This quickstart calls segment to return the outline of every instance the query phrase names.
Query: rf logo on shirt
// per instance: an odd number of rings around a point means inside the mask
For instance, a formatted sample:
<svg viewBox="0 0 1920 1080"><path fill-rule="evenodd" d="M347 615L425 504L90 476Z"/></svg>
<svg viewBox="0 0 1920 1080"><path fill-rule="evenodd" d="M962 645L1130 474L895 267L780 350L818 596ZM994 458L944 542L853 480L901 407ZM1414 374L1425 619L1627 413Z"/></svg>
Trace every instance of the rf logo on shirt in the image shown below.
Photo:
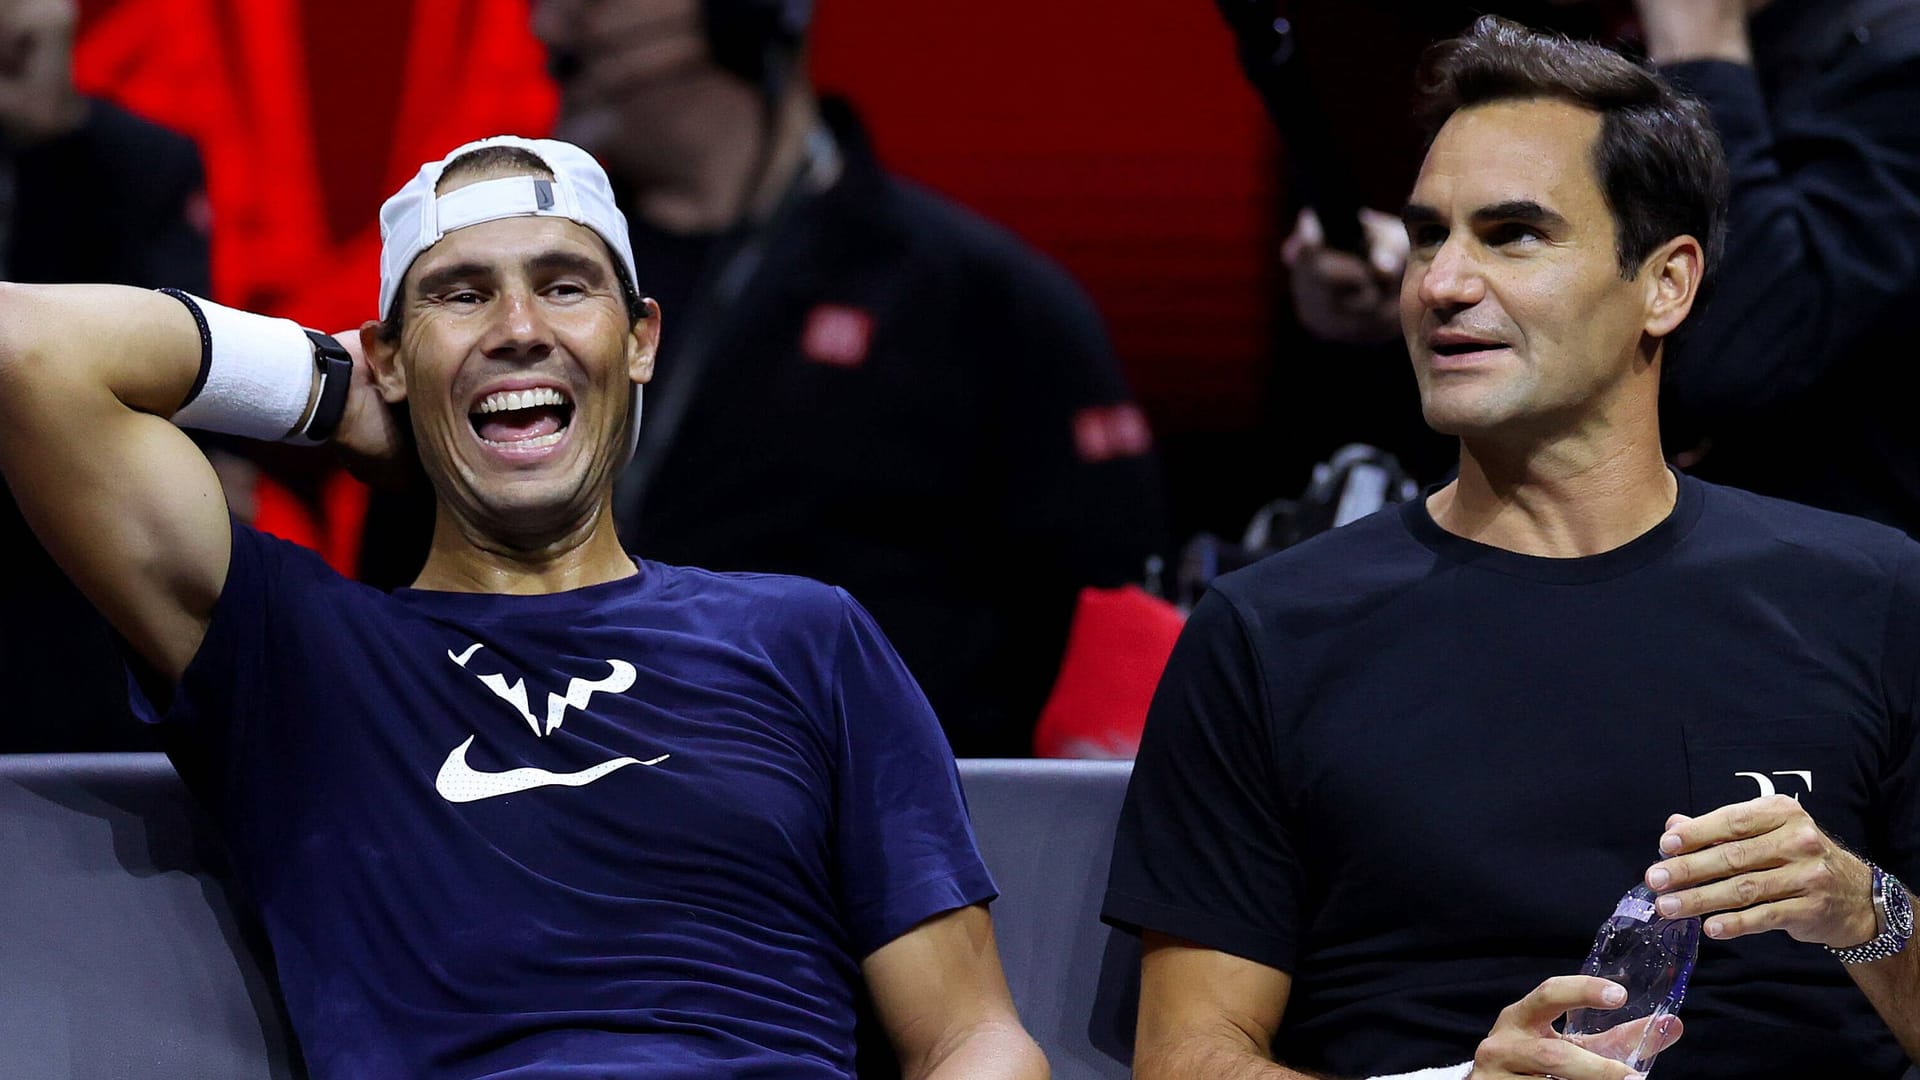
<svg viewBox="0 0 1920 1080"><path fill-rule="evenodd" d="M1810 794L1813 789L1813 775L1811 770L1782 770L1772 772L1738 771L1733 775L1753 780L1759 786L1759 797L1767 797L1782 793L1773 778L1778 777L1798 778L1802 791L1789 792L1797 802L1802 792Z"/></svg>

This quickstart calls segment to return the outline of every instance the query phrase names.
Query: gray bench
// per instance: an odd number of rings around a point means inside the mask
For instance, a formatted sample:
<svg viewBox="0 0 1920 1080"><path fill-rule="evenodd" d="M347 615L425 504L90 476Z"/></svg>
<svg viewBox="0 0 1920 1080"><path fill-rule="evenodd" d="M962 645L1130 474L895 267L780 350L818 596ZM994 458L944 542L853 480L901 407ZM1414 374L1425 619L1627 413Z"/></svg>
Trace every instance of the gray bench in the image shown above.
<svg viewBox="0 0 1920 1080"><path fill-rule="evenodd" d="M252 1080L302 1076L259 936L231 893L218 840L164 758L158 755L0 756L0 1077L45 1080ZM1057 1080L1126 1077L1137 977L1137 945L1096 921L1113 828L1129 771L1125 763L965 761L960 769L985 856L1004 893L993 909L1008 977L1023 1018L1050 1056Z"/></svg>

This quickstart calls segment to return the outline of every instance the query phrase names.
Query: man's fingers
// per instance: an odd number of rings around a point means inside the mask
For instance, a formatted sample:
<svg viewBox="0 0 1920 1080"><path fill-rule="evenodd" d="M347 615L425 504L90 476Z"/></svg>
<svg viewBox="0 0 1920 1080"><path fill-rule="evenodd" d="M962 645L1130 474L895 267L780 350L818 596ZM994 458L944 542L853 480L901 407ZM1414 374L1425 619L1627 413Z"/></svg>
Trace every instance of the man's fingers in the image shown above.
<svg viewBox="0 0 1920 1080"><path fill-rule="evenodd" d="M1530 1036L1513 1031L1495 1031L1477 1048L1472 1077L1553 1077L1559 1080L1620 1080L1638 1075L1622 1062L1611 1060L1558 1035Z"/></svg>
<svg viewBox="0 0 1920 1080"><path fill-rule="evenodd" d="M1295 234L1305 248L1320 248L1325 246L1325 234L1321 223L1315 212L1310 208L1301 209L1296 221Z"/></svg>
<svg viewBox="0 0 1920 1080"><path fill-rule="evenodd" d="M1364 296L1377 304L1379 292L1374 275L1365 262L1358 257L1348 253L1323 248L1302 259L1297 271L1303 270L1316 276L1324 288L1345 300L1355 296Z"/></svg>
<svg viewBox="0 0 1920 1080"><path fill-rule="evenodd" d="M1541 983L1519 1001L1507 1007L1501 1015L1501 1022L1536 1034L1552 1032L1554 1022L1567 1011L1576 1008L1610 1009L1620 1006L1626 999L1626 989L1611 981L1591 976L1570 975L1550 978Z"/></svg>
<svg viewBox="0 0 1920 1080"><path fill-rule="evenodd" d="M1740 910L1762 904L1805 896L1825 886L1826 871L1817 864L1783 866L1745 873L1699 886L1666 893L1656 901L1656 909L1665 917L1704 916L1716 912Z"/></svg>
<svg viewBox="0 0 1920 1080"><path fill-rule="evenodd" d="M1616 1061L1639 1060L1643 1062L1675 1043L1683 1032L1681 1022L1677 1016L1649 1016L1622 1023L1602 1032L1565 1036L1568 1040L1603 1057Z"/></svg>
<svg viewBox="0 0 1920 1080"><path fill-rule="evenodd" d="M1874 917L1870 900L1871 873L1866 865L1827 836L1797 800L1777 795L1722 807L1699 818L1672 821L1660 845L1671 856L1649 867L1645 882L1662 895L1655 905L1663 915L1704 917L1703 932L1714 939L1728 939L1778 929L1801 941L1844 947L1871 937Z"/></svg>
<svg viewBox="0 0 1920 1080"><path fill-rule="evenodd" d="M1404 272L1409 251L1409 243L1404 225L1398 218L1370 208L1361 208L1360 218L1367 241L1369 261L1373 269L1384 282L1397 282Z"/></svg>
<svg viewBox="0 0 1920 1080"><path fill-rule="evenodd" d="M1668 891L1783 865L1794 861L1819 859L1828 853L1832 843L1791 797L1773 796L1721 809L1730 812L1717 827L1710 822L1721 811L1674 825L1662 838L1661 848L1671 856L1650 867L1645 880L1656 891ZM1708 834L1722 837L1700 846L1694 846Z"/></svg>
<svg viewBox="0 0 1920 1080"><path fill-rule="evenodd" d="M1749 838L1769 832L1793 816L1805 816L1805 811L1796 800L1784 795L1773 795L1720 807L1697 818L1684 818L1670 825L1660 839L1660 851L1666 855L1683 854L1731 841Z"/></svg>

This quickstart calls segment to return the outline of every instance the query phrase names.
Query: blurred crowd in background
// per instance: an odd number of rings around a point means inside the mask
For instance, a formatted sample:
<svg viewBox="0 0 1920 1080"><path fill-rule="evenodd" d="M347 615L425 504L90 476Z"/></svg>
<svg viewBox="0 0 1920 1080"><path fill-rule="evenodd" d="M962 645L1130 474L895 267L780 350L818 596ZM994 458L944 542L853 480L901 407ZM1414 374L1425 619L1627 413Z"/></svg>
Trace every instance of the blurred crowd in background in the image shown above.
<svg viewBox="0 0 1920 1080"><path fill-rule="evenodd" d="M1710 478L1920 531L1915 365L1898 321L1920 284L1920 3L1903 0L1632 0L1574 3L1323 0L930 5L861 0L614 0L0 0L0 279L169 286L335 330L373 313L377 203L422 161L468 139L505 131L570 138L599 155L622 191L642 280L663 309L664 347L636 462L616 494L623 540L639 555L718 569L798 573L846 587L873 612L928 693L959 755L1128 754L1183 608L1213 574L1447 477L1457 451L1423 426L1395 312L1406 243L1397 216L1424 146L1409 104L1418 55L1484 10L1615 45L1658 66L1709 104L1735 171L1729 246L1715 294L1675 351L1664 403L1673 462ZM123 671L109 633L35 544L8 501L0 525L13 570L0 584L0 670L10 701L0 752L154 747L126 712ZM423 556L432 500L406 477L372 491L318 453L211 443L234 512L382 588L408 583Z"/></svg>

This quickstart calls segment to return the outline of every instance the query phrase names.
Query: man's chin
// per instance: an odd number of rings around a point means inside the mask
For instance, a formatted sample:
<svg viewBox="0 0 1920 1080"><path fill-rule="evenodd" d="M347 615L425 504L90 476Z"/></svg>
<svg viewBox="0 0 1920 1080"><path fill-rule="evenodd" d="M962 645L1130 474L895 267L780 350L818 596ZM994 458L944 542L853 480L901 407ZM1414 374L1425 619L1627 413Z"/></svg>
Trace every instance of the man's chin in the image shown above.
<svg viewBox="0 0 1920 1080"><path fill-rule="evenodd" d="M540 498L529 493L517 493L511 498L478 498L470 505L465 515L469 526L479 537L519 550L544 549L589 526L596 515L597 506L577 493Z"/></svg>

